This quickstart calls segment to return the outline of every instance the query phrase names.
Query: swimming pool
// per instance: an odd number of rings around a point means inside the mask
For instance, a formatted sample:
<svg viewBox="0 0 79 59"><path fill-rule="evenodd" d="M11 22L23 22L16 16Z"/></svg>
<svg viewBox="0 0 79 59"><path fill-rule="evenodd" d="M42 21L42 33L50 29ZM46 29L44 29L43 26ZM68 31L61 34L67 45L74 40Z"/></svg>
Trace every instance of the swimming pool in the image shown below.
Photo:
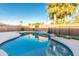
<svg viewBox="0 0 79 59"><path fill-rule="evenodd" d="M2 49L10 56L47 56L50 55L48 56L54 55L52 56L61 55L73 55L69 49L62 44L58 42L52 40L52 42L50 36L47 34L35 33L37 32L29 33L25 32L23 33L19 33L22 35L20 37L15 39L11 41L9 41L5 43L0 46L0 49ZM63 50L63 54L62 52ZM63 48L65 49L62 49Z"/></svg>

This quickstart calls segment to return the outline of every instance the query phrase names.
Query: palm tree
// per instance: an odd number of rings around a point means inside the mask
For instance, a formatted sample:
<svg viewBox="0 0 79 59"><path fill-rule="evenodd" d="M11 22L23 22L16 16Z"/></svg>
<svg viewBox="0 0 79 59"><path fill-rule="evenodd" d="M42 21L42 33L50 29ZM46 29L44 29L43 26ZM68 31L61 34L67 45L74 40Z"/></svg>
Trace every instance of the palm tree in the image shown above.
<svg viewBox="0 0 79 59"><path fill-rule="evenodd" d="M22 27L23 22L24 21L21 21L19 22Z"/></svg>
<svg viewBox="0 0 79 59"><path fill-rule="evenodd" d="M21 21L19 22L21 27L21 31L24 31L24 27L22 26L23 22L24 21Z"/></svg>

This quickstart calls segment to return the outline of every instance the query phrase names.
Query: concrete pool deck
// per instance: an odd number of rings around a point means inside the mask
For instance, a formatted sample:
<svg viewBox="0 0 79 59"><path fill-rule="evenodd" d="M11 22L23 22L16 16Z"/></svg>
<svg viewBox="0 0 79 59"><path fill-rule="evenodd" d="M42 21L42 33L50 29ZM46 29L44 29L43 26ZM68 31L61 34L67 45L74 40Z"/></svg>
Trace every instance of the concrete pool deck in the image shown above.
<svg viewBox="0 0 79 59"><path fill-rule="evenodd" d="M16 37L20 36L19 32L0 32L0 44L6 41Z"/></svg>
<svg viewBox="0 0 79 59"><path fill-rule="evenodd" d="M70 48L74 55L75 56L79 56L79 40L69 39L64 38L60 37L57 37L53 34L51 34L51 38L55 40L64 44Z"/></svg>

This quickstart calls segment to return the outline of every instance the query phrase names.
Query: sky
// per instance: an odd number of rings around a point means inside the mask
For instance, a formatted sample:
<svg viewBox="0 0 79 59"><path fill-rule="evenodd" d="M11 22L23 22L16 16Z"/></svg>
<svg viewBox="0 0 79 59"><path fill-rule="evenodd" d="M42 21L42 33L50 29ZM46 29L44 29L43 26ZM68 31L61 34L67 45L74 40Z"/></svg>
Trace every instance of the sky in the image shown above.
<svg viewBox="0 0 79 59"><path fill-rule="evenodd" d="M49 21L47 15L47 9L46 8L47 4L43 3L0 3L0 22L14 25L17 24L19 24L20 21L24 21L23 22L28 24L29 23L43 22L45 23Z"/></svg>
<svg viewBox="0 0 79 59"><path fill-rule="evenodd" d="M26 24L32 23L41 22L47 23L51 23L51 21L49 21L46 7L48 5L45 3L0 3L0 22L2 23L14 25L18 25L20 21L24 21L22 22ZM72 21L73 19L74 21L75 15L74 15L70 17L69 15L68 20ZM79 6L77 9L77 15L79 15Z"/></svg>

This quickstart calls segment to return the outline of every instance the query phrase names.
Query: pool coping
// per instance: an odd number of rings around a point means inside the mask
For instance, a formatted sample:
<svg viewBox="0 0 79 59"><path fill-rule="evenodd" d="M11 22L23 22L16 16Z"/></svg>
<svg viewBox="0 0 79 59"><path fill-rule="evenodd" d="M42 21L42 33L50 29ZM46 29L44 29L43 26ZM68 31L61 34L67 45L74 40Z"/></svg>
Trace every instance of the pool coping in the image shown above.
<svg viewBox="0 0 79 59"><path fill-rule="evenodd" d="M17 36L19 37L15 37L6 41L5 41L0 44L0 47L6 43L14 40L22 36Z"/></svg>

